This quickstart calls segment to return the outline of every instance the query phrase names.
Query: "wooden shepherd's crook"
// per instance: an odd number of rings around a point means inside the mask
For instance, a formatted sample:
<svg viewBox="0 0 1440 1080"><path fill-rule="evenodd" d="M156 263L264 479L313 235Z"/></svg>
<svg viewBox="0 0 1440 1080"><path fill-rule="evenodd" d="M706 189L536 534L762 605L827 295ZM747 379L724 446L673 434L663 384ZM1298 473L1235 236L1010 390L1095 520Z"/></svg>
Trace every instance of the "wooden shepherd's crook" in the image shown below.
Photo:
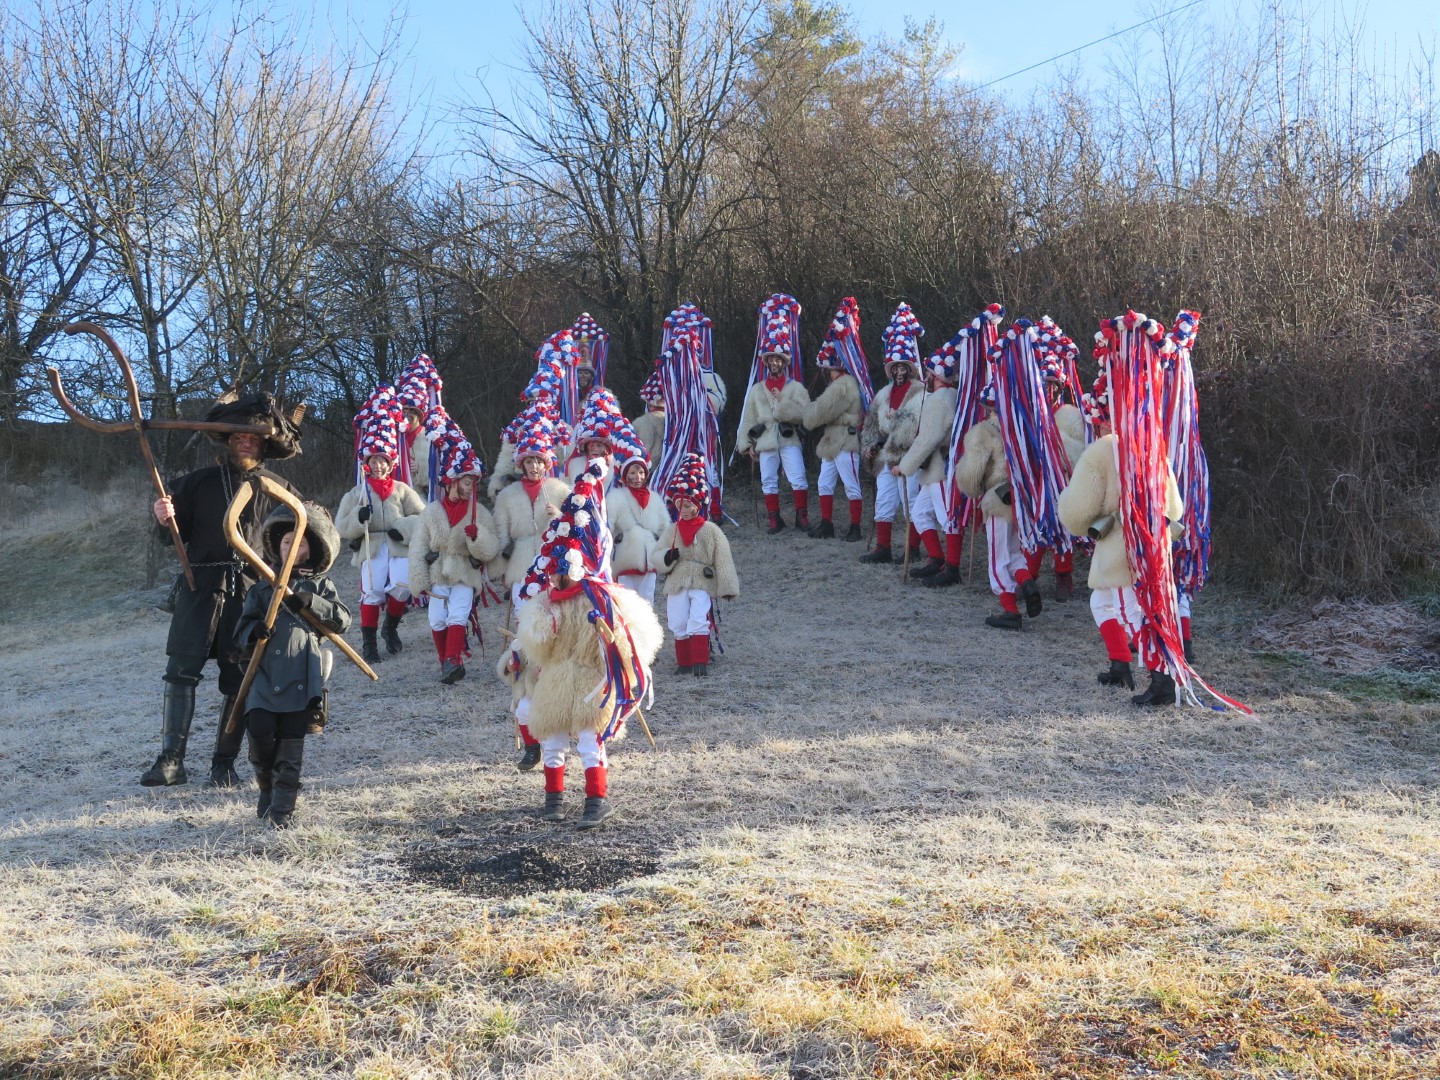
<svg viewBox="0 0 1440 1080"><path fill-rule="evenodd" d="M289 576L299 548L298 542L292 542L290 555L278 576L263 559L246 541L239 528L239 516L254 495L249 483L240 486L227 510L224 521L225 535L230 546L248 562L265 582L276 585L267 614L266 627L271 628L278 613L278 605L287 595L293 595L288 587ZM371 679L378 681L378 676L344 639L324 625L320 618L307 608L299 613L311 627L333 644ZM296 532L302 536L308 520L301 500L269 477L262 476L257 479L261 487L276 500L290 507L296 518ZM257 642L241 687L225 723L225 730L231 733L244 710L244 703L258 667L258 660L265 646L264 640Z"/></svg>
<svg viewBox="0 0 1440 1080"><path fill-rule="evenodd" d="M105 329L94 323L83 321L70 324L63 328L67 335L86 333L99 338L106 346L120 367L126 387L131 415L130 422L100 422L84 414L70 402L64 391L58 369L47 365L47 373L52 393L63 411L80 426L105 435L132 431L136 433L156 491L162 500L168 497L145 433L147 429L253 433L263 438L271 434L268 429L245 425L179 420L146 420L142 414L138 387L131 365L118 345ZM166 523L174 545L182 572L191 591L195 590L195 581L174 515Z"/></svg>

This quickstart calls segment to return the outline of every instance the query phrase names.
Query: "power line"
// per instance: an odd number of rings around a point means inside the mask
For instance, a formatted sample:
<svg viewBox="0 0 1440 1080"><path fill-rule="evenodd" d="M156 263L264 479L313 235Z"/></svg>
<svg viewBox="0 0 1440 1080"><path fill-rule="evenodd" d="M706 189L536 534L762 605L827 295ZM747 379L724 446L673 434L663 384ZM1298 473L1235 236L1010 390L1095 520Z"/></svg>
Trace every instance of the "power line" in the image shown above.
<svg viewBox="0 0 1440 1080"><path fill-rule="evenodd" d="M1074 54L1148 24L1178 13L1204 2L1204 0L1190 0L1190 2L1171 10L1152 17L1088 43L1010 73L973 88L976 91L990 87L1016 76L1033 70Z"/></svg>

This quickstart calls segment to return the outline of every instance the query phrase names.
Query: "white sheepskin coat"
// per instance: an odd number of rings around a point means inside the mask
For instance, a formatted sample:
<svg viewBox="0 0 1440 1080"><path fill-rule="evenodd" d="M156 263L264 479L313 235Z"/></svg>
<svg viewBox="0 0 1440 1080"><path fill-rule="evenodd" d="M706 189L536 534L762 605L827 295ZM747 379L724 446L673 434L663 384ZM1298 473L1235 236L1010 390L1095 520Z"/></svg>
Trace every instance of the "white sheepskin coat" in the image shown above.
<svg viewBox="0 0 1440 1080"><path fill-rule="evenodd" d="M465 529L471 522L468 510L459 524L451 526L441 502L427 504L412 538L410 565L410 586L416 594L428 591L431 585L462 585L480 589L486 581L485 564L499 555L500 547L492 514L481 505L475 505L476 540L465 535ZM432 563L427 562L426 556L434 551L439 557Z"/></svg>
<svg viewBox="0 0 1440 1080"><path fill-rule="evenodd" d="M940 386L935 391L925 394L920 400L918 430L911 444L897 464L903 476L911 476L919 473L923 484L938 483L944 479L949 452L949 440L955 416L958 391L954 387Z"/></svg>
<svg viewBox="0 0 1440 1080"><path fill-rule="evenodd" d="M361 508L366 505L367 481L363 481L344 495L335 516L335 525L342 538L348 541L363 538L368 527L373 547L385 540L392 557L407 558L413 532L426 505L416 490L396 479L390 497L382 501L371 492L369 501L373 513L363 525L358 518ZM364 559L364 544L352 554L351 566L359 567ZM404 541L396 541L387 535L390 528L395 528L404 537Z"/></svg>
<svg viewBox="0 0 1440 1080"><path fill-rule="evenodd" d="M646 507L642 508L629 487L622 484L610 489L605 498L609 525L614 541L612 568L616 575L627 570L646 572L657 569L651 560L651 554L661 534L670 523L670 518L663 499L658 493L651 493Z"/></svg>
<svg viewBox="0 0 1440 1080"><path fill-rule="evenodd" d="M804 385L788 378L779 393L773 393L762 381L751 385L744 404L736 448L738 453L746 453L753 448L758 452L778 450L782 446L798 446L802 444L801 427L806 409L810 402ZM757 439L750 436L749 431L760 423L766 427ZM784 436L780 430L782 423L792 428L792 435Z"/></svg>
<svg viewBox="0 0 1440 1080"><path fill-rule="evenodd" d="M833 460L841 453L858 451L860 446L859 434L863 420L861 395L859 383L853 375L846 373L830 382L817 399L807 406L802 421L805 429L822 432L817 448L817 456L822 460Z"/></svg>
<svg viewBox="0 0 1440 1080"><path fill-rule="evenodd" d="M877 392L865 421L861 439L862 450L868 453L873 447L880 446L875 461L876 471L897 464L909 448L919 430L919 403L925 394L920 379L912 378L907 384L905 395L898 409L891 409L889 403L894 383L888 383Z"/></svg>
<svg viewBox="0 0 1440 1080"><path fill-rule="evenodd" d="M514 546L510 556L498 555L489 567L491 579L504 581L507 587L523 581L540 548L540 537L552 519L559 515L559 508L570 492L570 486L558 478L547 477L533 503L527 495L523 483L515 482L506 487L494 501L495 530L501 552L513 540Z"/></svg>

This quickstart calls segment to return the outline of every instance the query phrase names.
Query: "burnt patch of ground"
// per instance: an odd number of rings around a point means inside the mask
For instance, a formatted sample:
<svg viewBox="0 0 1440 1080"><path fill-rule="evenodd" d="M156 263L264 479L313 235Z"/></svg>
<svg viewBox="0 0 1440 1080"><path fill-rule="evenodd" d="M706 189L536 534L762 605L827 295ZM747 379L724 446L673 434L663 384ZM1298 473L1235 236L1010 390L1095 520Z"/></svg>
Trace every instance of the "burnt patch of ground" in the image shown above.
<svg viewBox="0 0 1440 1080"><path fill-rule="evenodd" d="M449 836L417 845L400 856L401 867L412 880L465 895L488 899L511 899L544 892L570 890L587 892L605 889L625 881L653 874L659 869L664 852L656 845L630 835L607 831L611 826L580 834L570 822L562 834L526 836L523 841L513 835Z"/></svg>

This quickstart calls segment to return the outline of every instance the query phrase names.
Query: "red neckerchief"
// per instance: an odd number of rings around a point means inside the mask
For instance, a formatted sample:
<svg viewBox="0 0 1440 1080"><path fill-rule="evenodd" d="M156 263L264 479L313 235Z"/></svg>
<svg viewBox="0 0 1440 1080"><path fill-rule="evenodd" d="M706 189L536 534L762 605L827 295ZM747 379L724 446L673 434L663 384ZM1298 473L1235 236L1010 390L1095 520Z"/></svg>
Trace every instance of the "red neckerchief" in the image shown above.
<svg viewBox="0 0 1440 1080"><path fill-rule="evenodd" d="M540 493L545 478L534 481L522 478L521 482L523 487L531 502L535 501Z"/></svg>
<svg viewBox="0 0 1440 1080"><path fill-rule="evenodd" d="M441 504L447 516L450 526L454 527L462 521L471 504L471 499L465 498L454 502L447 493L441 500Z"/></svg>
<svg viewBox="0 0 1440 1080"><path fill-rule="evenodd" d="M889 407L891 411L897 410L902 405L911 385L908 380L906 383L902 384L897 383L892 385L889 397Z"/></svg>
<svg viewBox="0 0 1440 1080"><path fill-rule="evenodd" d="M412 446L420 431L420 427L414 427L407 430L405 434L407 445Z"/></svg>
<svg viewBox="0 0 1440 1080"><path fill-rule="evenodd" d="M572 585L560 588L552 587L549 590L549 596L552 601L564 601L575 597L581 593L582 589L582 582L577 582Z"/></svg>
<svg viewBox="0 0 1440 1080"><path fill-rule="evenodd" d="M382 480L376 477L367 475L366 480L371 489L382 501L388 499L393 492L395 481L393 474Z"/></svg>
<svg viewBox="0 0 1440 1080"><path fill-rule="evenodd" d="M702 526L706 523L703 517L698 516L691 520L680 519L676 521L677 532L687 547L693 545L695 537Z"/></svg>
<svg viewBox="0 0 1440 1080"><path fill-rule="evenodd" d="M627 489L641 508L646 510L651 492L648 487L631 487L627 485Z"/></svg>
<svg viewBox="0 0 1440 1080"><path fill-rule="evenodd" d="M782 390L787 378L783 373L779 376L766 378L764 383L767 389L774 393L778 393Z"/></svg>

